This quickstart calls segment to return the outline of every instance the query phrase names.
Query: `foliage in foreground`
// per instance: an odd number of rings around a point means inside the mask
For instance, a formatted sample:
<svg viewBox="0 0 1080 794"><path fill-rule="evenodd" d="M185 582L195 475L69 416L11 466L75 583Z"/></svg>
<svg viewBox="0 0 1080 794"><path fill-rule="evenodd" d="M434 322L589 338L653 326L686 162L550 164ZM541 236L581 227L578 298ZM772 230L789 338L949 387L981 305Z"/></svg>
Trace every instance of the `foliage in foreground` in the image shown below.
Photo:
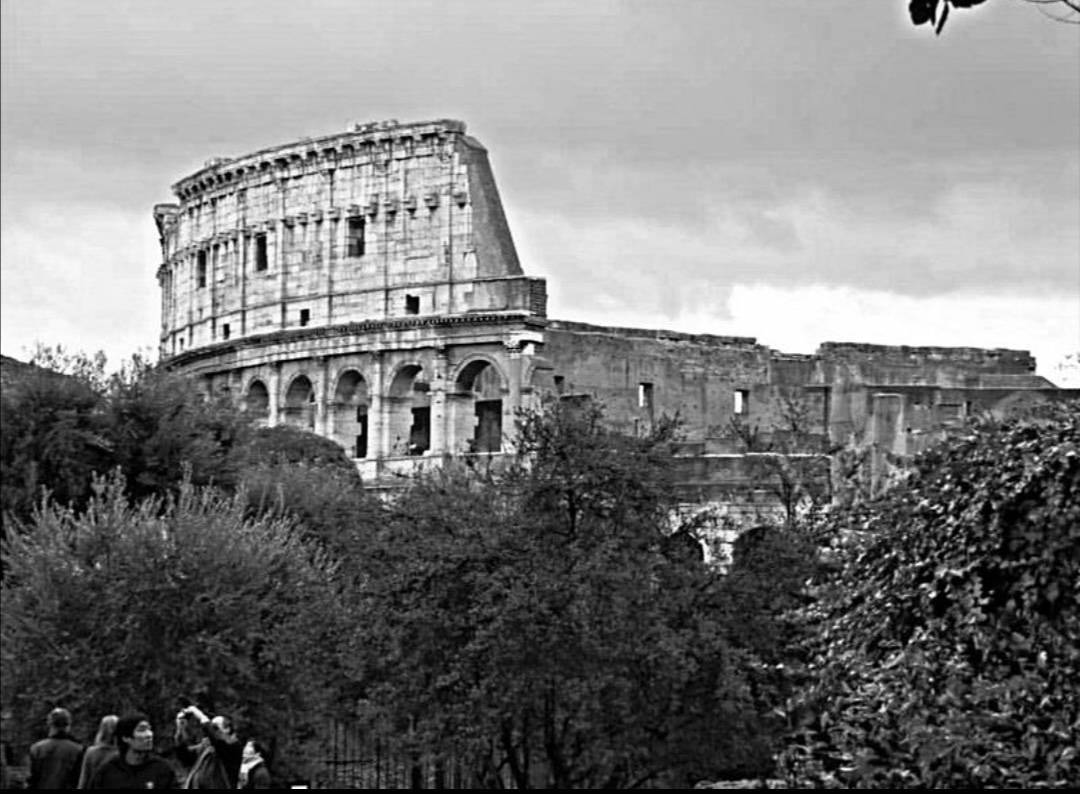
<svg viewBox="0 0 1080 794"><path fill-rule="evenodd" d="M295 762L305 755L296 745L315 718L326 712L324 655L315 650L333 643L338 599L332 587L333 567L324 556L305 545L289 521L267 518L247 519L243 497L226 498L213 491L182 484L176 500L148 499L130 507L120 480L98 482L86 512L79 515L50 503L45 505L27 528L10 536L4 547L2 666L3 702L12 706L20 726L36 726L51 707L60 703L72 711L77 724L92 725L103 715L139 706L153 716L160 735L169 735L177 696L189 696L206 709L233 713L253 736L276 737L282 744L278 757Z"/></svg>
<svg viewBox="0 0 1080 794"><path fill-rule="evenodd" d="M105 376L103 356L68 355L59 349L41 348L30 366L9 360L3 363L4 388L0 397L0 514L27 523L45 488L56 502L82 510L91 499L93 477L120 469L131 499L175 493L186 475L190 483L233 489L248 454L244 451L252 432L247 418L224 399L206 399L194 380L150 366L137 356L116 375Z"/></svg>
<svg viewBox="0 0 1080 794"><path fill-rule="evenodd" d="M369 622L345 654L356 680L366 687L361 713L375 732L407 738L416 749L439 749L470 765L474 785L567 788L687 785L699 779L757 771L770 760L750 688L741 673L742 654L727 643L718 596L719 576L672 538L665 438L631 439L604 431L598 413L552 409L546 414L525 416L521 426L523 465L494 478L445 471L419 483L397 504L403 513L386 527L357 606Z"/></svg>
<svg viewBox="0 0 1080 794"><path fill-rule="evenodd" d="M845 566L808 615L814 629L812 682L799 705L810 714L781 758L791 784L872 787L1059 787L1080 785L1080 490L1080 405L1058 406L1049 417L978 425L968 434L924 455L908 482L865 510L843 512L830 520L830 531L855 535Z"/></svg>

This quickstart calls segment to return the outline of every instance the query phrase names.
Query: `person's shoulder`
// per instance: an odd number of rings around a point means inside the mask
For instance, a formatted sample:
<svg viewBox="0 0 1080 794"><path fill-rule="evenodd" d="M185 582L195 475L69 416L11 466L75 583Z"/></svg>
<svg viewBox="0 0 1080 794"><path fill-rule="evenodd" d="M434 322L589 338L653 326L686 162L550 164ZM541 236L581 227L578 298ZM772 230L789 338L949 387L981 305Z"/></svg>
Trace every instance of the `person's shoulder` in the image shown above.
<svg viewBox="0 0 1080 794"><path fill-rule="evenodd" d="M117 754L107 757L95 771L88 782L88 788L112 788L116 783L116 775L127 776L128 768L122 761L120 756Z"/></svg>
<svg viewBox="0 0 1080 794"><path fill-rule="evenodd" d="M162 782L163 787L173 787L177 782L177 771L167 759L158 755L153 755L144 768L153 777Z"/></svg>
<svg viewBox="0 0 1080 794"><path fill-rule="evenodd" d="M99 770L103 770L109 768L115 768L126 769L127 765L123 761L122 757L118 752L113 754L110 754L102 760Z"/></svg>

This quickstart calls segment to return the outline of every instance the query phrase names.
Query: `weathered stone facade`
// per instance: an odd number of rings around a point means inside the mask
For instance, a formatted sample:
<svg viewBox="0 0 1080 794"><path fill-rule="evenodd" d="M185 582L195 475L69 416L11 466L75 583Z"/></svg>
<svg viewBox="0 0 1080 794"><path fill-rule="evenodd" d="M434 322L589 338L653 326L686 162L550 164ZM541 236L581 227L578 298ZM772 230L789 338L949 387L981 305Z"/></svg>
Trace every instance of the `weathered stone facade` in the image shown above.
<svg viewBox="0 0 1080 794"><path fill-rule="evenodd" d="M164 257L158 273L162 299L161 356L170 367L203 378L209 390L228 390L269 424L291 423L333 438L354 456L367 481L375 484L443 455L505 452L516 408L536 405L543 395L603 401L610 421L627 432L645 432L662 414L678 414L684 424L687 498L711 498L754 489L746 464L747 430L768 450L786 439L792 406L799 407L799 454L818 454L847 445L869 449L880 459L911 455L970 413L1059 396L1052 384L1034 375L1035 361L1025 351L889 347L826 343L813 355L785 355L745 338L595 326L547 319L545 281L523 275L485 150L456 120L410 124L382 123L228 159L216 159L172 188L179 202L154 207Z"/></svg>
<svg viewBox="0 0 1080 794"><path fill-rule="evenodd" d="M298 142L235 159L218 159L173 187L179 202L155 207L164 258L158 274L162 292L161 354L171 367L205 378L210 389L229 389L270 424L289 423L332 437L355 456L365 476L411 468L409 459L466 451L499 452L515 411L525 400L543 337L546 297L544 281L523 276L484 148L466 134L461 122L438 121L406 125L389 123L359 127L347 133Z"/></svg>

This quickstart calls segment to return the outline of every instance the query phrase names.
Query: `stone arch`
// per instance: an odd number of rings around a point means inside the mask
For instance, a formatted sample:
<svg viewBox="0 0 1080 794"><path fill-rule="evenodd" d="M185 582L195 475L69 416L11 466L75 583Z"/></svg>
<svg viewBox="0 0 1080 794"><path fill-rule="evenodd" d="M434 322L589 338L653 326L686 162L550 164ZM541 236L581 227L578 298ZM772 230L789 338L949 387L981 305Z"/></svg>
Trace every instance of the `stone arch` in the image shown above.
<svg viewBox="0 0 1080 794"><path fill-rule="evenodd" d="M363 375L356 368L347 368L338 374L330 416L332 424L329 435L355 458L365 458L369 453L369 436L368 407L370 403L369 386Z"/></svg>
<svg viewBox="0 0 1080 794"><path fill-rule="evenodd" d="M388 428L389 452L390 456L407 455L421 455L430 448L430 437L431 418L429 384L424 375L424 367L416 361L400 365L393 374L385 400L386 404L385 414Z"/></svg>
<svg viewBox="0 0 1080 794"><path fill-rule="evenodd" d="M502 450L504 396L507 390L507 380L498 364L488 356L476 355L468 358L457 368L449 398L450 432L450 448L456 452L498 452Z"/></svg>
<svg viewBox="0 0 1080 794"><path fill-rule="evenodd" d="M296 427L313 432L315 428L315 391L312 381L304 374L299 374L291 380L285 393L284 406L284 423Z"/></svg>
<svg viewBox="0 0 1080 794"><path fill-rule="evenodd" d="M254 378L248 384L244 392L242 407L244 411L250 414L259 421L266 421L269 416L269 391L262 379Z"/></svg>

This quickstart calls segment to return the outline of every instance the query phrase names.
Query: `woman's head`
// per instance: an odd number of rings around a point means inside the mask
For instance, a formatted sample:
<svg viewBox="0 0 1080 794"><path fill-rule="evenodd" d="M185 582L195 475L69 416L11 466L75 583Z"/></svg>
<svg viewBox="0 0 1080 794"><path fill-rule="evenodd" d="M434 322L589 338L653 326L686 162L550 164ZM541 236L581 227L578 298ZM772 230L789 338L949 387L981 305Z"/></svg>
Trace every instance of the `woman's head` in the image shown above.
<svg viewBox="0 0 1080 794"><path fill-rule="evenodd" d="M259 741L255 739L251 739L244 745L243 752L243 758L248 759L256 757L256 756L265 758L266 752L265 746Z"/></svg>
<svg viewBox="0 0 1080 794"><path fill-rule="evenodd" d="M131 749L137 752L150 752L153 747L153 730L148 716L138 712L133 712L125 715L117 721L115 732L118 747L122 755Z"/></svg>
<svg viewBox="0 0 1080 794"><path fill-rule="evenodd" d="M95 743L101 745L115 745L116 741L115 734L118 721L118 716L114 714L104 716L101 720L95 739Z"/></svg>

